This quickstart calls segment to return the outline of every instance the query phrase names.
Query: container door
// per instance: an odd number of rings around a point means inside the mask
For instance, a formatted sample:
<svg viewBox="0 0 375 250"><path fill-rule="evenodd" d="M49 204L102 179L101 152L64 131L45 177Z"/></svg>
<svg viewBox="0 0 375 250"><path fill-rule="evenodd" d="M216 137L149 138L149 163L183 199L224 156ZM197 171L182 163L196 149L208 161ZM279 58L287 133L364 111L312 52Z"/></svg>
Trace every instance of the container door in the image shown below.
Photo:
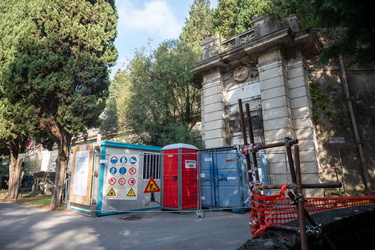
<svg viewBox="0 0 375 250"><path fill-rule="evenodd" d="M238 156L236 150L229 150L231 151L222 152L218 151L216 165L217 163L217 195L216 200L219 207L244 207L243 201L244 202L242 194L242 174L240 170L240 161Z"/></svg>
<svg viewBox="0 0 375 250"><path fill-rule="evenodd" d="M204 151L200 152L200 174L201 196L201 202L203 207L216 207L214 189L216 179L214 176L214 153L207 151Z"/></svg>
<svg viewBox="0 0 375 250"><path fill-rule="evenodd" d="M179 162L178 149L174 150L169 150L164 152L164 156L163 161L164 161L163 182L163 207L179 208L178 199L179 201L178 194L178 186L179 172L178 170L179 166Z"/></svg>
<svg viewBox="0 0 375 250"><path fill-rule="evenodd" d="M188 149L182 148L181 150L182 154L181 157L182 161L181 176L182 179L180 183L181 183L181 208L183 209L198 208L198 187L197 178L198 180L197 171L198 167L197 156L197 150Z"/></svg>

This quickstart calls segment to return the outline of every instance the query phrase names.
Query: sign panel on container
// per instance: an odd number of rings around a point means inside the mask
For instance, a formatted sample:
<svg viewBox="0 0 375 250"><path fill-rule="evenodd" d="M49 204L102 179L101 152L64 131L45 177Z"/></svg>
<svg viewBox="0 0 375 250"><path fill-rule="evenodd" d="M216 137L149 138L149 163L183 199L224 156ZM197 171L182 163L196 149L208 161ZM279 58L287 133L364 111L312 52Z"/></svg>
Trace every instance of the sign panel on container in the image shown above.
<svg viewBox="0 0 375 250"><path fill-rule="evenodd" d="M73 194L82 196L86 196L86 192L88 179L89 161L90 151L78 151L76 154L76 159L75 166L73 190Z"/></svg>
<svg viewBox="0 0 375 250"><path fill-rule="evenodd" d="M138 175L137 177L139 159L139 155L127 154L118 154L114 155L110 155L108 158L107 170L105 171L106 175L104 184L105 186L103 192L107 199L112 199L133 200L137 199Z"/></svg>

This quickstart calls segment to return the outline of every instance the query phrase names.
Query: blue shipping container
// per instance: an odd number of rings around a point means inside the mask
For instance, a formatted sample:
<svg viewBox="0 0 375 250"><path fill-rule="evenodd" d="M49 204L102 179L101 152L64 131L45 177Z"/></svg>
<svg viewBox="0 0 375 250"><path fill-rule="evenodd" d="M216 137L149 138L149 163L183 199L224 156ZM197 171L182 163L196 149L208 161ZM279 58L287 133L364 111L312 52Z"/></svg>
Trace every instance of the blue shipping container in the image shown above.
<svg viewBox="0 0 375 250"><path fill-rule="evenodd" d="M249 183L245 158L240 152L240 147L225 147L221 148L217 148L199 151L200 167L201 201L203 207L214 208L234 208L249 207L249 203L245 204L249 196ZM267 157L265 153L258 152L257 155L259 171L260 181L265 184L269 184L269 169Z"/></svg>

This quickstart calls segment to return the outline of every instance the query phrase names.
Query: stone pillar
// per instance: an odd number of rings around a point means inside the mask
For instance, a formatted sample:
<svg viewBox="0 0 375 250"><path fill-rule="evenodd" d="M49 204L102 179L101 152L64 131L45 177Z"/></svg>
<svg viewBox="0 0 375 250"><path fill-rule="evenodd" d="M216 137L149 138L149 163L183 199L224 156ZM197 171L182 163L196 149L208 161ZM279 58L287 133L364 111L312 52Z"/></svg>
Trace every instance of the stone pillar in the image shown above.
<svg viewBox="0 0 375 250"><path fill-rule="evenodd" d="M317 154L318 149L312 115L312 103L310 97L308 77L307 67L300 53L296 53L296 56L289 62L288 69L288 74L290 90L290 106L292 113L292 121L294 132L294 137L299 140L300 156L301 161L302 179L303 183L319 183L318 164ZM316 191L308 190L310 194L317 193Z"/></svg>
<svg viewBox="0 0 375 250"><path fill-rule="evenodd" d="M303 183L319 183L317 152L317 147L312 118L312 105L309 91L308 76L305 63L301 54L297 51L294 58L286 62L280 50L276 50L263 55L258 58L258 66L261 83L261 95L263 111L265 144L281 142L287 137L298 139L299 143L302 175L302 179ZM291 183L291 179L287 159L285 152L285 147L279 147L266 150L269 154L270 173L271 183L281 184L286 182ZM306 194L311 195L317 193L316 190L307 190Z"/></svg>
<svg viewBox="0 0 375 250"><path fill-rule="evenodd" d="M225 140L224 131L225 127L224 120L224 107L225 101L223 95L223 82L221 73L219 68L215 68L203 74L203 79L201 96L202 124L203 140L205 143L205 148L212 148L225 146Z"/></svg>
<svg viewBox="0 0 375 250"><path fill-rule="evenodd" d="M286 62L284 60L280 50L276 50L266 53L258 58L258 67L261 84L261 93L263 117L265 144L275 143L284 141L284 137L289 137L294 138L292 119L292 114L290 106L290 90L288 84L288 75ZM267 150L269 156L270 174L271 183L275 183L279 184L291 181L287 165L284 147L279 147L277 148L272 148Z"/></svg>

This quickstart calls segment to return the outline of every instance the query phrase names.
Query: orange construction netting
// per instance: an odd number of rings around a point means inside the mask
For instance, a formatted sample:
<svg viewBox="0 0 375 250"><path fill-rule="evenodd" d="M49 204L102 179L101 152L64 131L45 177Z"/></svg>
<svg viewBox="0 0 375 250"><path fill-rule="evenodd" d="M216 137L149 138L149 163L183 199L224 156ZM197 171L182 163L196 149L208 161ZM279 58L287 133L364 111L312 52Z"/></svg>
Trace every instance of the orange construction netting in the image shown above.
<svg viewBox="0 0 375 250"><path fill-rule="evenodd" d="M265 231L267 227L274 225L280 225L292 220L298 219L298 213L296 205L293 204L290 198L284 195L286 189L286 185L284 185L280 192L280 194L271 196L263 195L257 193L253 193L252 198L250 221L250 226L252 237L259 235ZM305 199L304 208L311 214L329 210L363 205L374 204L375 202L375 195L373 196L341 197L306 198Z"/></svg>

